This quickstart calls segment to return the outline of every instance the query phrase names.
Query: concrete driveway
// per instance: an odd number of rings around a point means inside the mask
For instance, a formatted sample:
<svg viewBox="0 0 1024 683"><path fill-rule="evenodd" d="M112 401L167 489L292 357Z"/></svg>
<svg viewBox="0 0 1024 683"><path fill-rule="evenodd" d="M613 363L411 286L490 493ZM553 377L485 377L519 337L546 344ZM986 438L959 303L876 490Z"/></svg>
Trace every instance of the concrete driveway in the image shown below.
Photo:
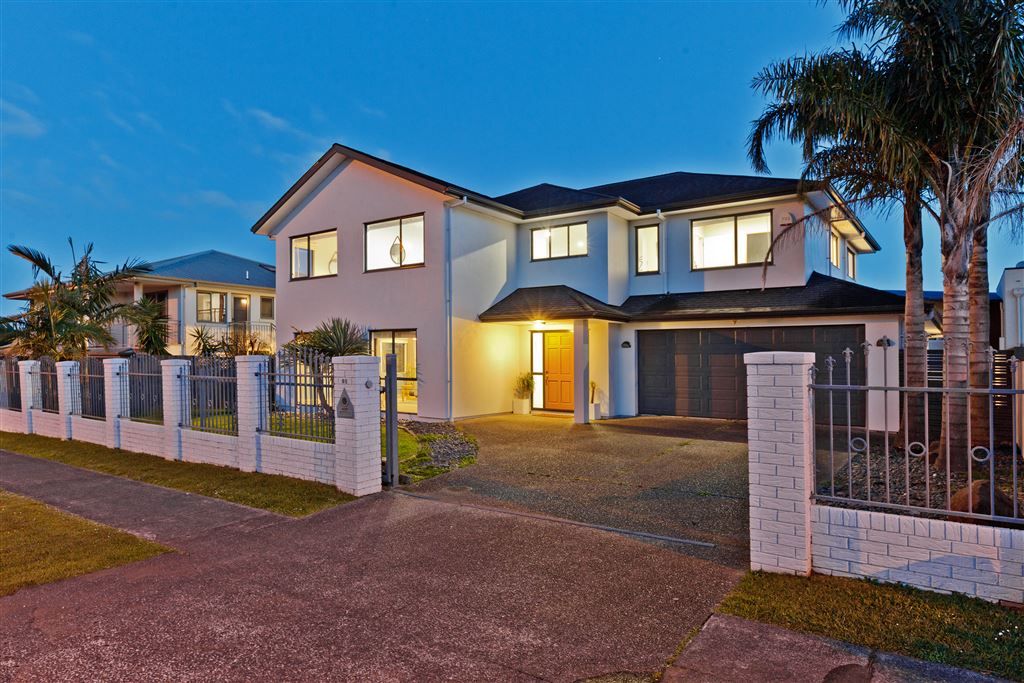
<svg viewBox="0 0 1024 683"><path fill-rule="evenodd" d="M670 417L649 417L602 421L589 425L576 425L567 417L551 415L489 417L462 421L457 424L476 438L480 446L477 464L418 484L411 490L440 500L540 514L614 528L713 544L712 546L665 542L664 547L740 570L748 566L748 507L746 427L744 422Z"/></svg>
<svg viewBox="0 0 1024 683"><path fill-rule="evenodd" d="M37 681L314 681L571 681L613 672L660 670L688 631L702 623L740 575L714 564L606 532L386 492L300 520L263 517L201 527L190 506L169 502L166 490L132 482L132 500L143 507L152 496L151 516L172 518L182 510L183 523L146 526L180 550L145 561L21 591L0 600L0 680ZM87 497L44 491L47 478L60 490L81 479L111 478L49 462L52 477L35 468L23 484L58 505L75 502L79 515L102 515L107 523L139 524L135 510L118 511L101 496L102 488L77 486ZM234 515L236 506L204 498L209 514Z"/></svg>

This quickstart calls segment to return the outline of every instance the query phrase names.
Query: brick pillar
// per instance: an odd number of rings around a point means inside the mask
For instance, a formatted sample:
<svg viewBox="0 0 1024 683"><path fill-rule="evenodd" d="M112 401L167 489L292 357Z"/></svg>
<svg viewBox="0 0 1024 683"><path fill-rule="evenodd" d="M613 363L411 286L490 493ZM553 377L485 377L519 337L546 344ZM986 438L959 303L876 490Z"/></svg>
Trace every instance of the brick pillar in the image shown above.
<svg viewBox="0 0 1024 683"><path fill-rule="evenodd" d="M104 399L105 405L107 446L113 448L120 448L120 420L128 419L129 403L127 375L128 371L128 360L124 358L109 358L103 360L104 378Z"/></svg>
<svg viewBox="0 0 1024 683"><path fill-rule="evenodd" d="M382 486L381 465L381 439L379 359L371 356L343 356L333 358L335 421L335 484L338 489L357 496L379 492ZM347 396L351 409L343 405L343 396Z"/></svg>
<svg viewBox="0 0 1024 683"><path fill-rule="evenodd" d="M261 471L261 452L260 431L269 421L268 409L269 403L267 374L269 370L269 360L267 356L259 355L235 356L237 373L238 450L237 455L237 467L243 471Z"/></svg>
<svg viewBox="0 0 1024 683"><path fill-rule="evenodd" d="M35 360L24 360L19 362L19 367L22 409L25 421L25 433L34 433L32 421L32 409L40 409L42 400L41 395L41 385L39 373L39 362Z"/></svg>
<svg viewBox="0 0 1024 683"><path fill-rule="evenodd" d="M811 496L813 484L812 417L808 385L815 354L790 352L756 352L743 355L747 368L749 497L750 513L751 569L771 572L807 575L811 572Z"/></svg>
<svg viewBox="0 0 1024 683"><path fill-rule="evenodd" d="M55 364L57 377L58 403L58 413L64 421L63 439L71 439L71 422L70 415L80 413L81 407L81 388L79 378L79 363L75 361L60 361Z"/></svg>
<svg viewBox="0 0 1024 683"><path fill-rule="evenodd" d="M573 404L574 424L589 424L589 396L590 392L589 353L589 321L585 319L573 321L573 348L574 378Z"/></svg>
<svg viewBox="0 0 1024 683"><path fill-rule="evenodd" d="M187 401L187 396L190 362L183 359L169 359L161 361L164 437L164 455L166 459L183 460L181 433L184 422L190 419L190 406Z"/></svg>

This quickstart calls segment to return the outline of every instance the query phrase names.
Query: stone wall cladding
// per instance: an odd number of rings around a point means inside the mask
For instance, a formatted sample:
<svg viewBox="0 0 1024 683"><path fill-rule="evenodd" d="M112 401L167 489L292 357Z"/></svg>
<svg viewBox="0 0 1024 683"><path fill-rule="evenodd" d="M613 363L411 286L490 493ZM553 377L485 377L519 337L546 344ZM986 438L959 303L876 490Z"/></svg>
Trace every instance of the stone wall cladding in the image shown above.
<svg viewBox="0 0 1024 683"><path fill-rule="evenodd" d="M868 511L843 509L816 504L812 506L812 557L814 572L839 576L872 578L880 581L897 582L944 593L958 592L992 601L1001 600L1024 604L1024 529L1011 529L951 521L922 519L910 516Z"/></svg>

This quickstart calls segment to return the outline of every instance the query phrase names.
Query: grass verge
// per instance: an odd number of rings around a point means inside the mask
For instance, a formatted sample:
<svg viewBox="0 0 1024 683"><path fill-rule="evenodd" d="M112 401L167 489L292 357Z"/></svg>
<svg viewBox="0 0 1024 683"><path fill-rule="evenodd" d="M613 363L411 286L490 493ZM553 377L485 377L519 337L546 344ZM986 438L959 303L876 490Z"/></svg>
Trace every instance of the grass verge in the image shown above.
<svg viewBox="0 0 1024 683"><path fill-rule="evenodd" d="M43 458L103 473L207 496L294 517L300 517L353 500L354 497L339 491L330 485L277 475L245 472L222 466L166 460L155 456L106 447L79 441L67 441L36 435L1 432L0 448L30 456Z"/></svg>
<svg viewBox="0 0 1024 683"><path fill-rule="evenodd" d="M28 498L0 491L0 573L0 595L9 595L24 587L52 582L152 557L172 549L137 537L128 533L69 514Z"/></svg>
<svg viewBox="0 0 1024 683"><path fill-rule="evenodd" d="M945 595L898 585L814 574L810 578L755 572L747 575L718 608L720 612L920 659L984 672L1016 680L1024 680L1024 614L984 601L960 595Z"/></svg>

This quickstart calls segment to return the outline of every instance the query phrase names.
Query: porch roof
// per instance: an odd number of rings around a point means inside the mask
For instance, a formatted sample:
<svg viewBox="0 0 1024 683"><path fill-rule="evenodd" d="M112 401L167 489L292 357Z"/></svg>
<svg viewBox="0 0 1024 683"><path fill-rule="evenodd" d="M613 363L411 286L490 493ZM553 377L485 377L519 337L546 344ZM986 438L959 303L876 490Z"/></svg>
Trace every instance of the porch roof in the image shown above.
<svg viewBox="0 0 1024 683"><path fill-rule="evenodd" d="M495 304L478 317L485 322L516 322L536 320L560 320L578 318L594 318L618 322L686 320L889 313L903 313L904 297L899 295L813 272L806 285L790 287L641 295L629 297L621 306L612 306L564 285L525 288L519 289Z"/></svg>
<svg viewBox="0 0 1024 683"><path fill-rule="evenodd" d="M606 304L595 298L565 285L519 288L478 316L483 322L512 322L542 320L560 320L590 318L622 322L628 321L628 316L617 307Z"/></svg>

